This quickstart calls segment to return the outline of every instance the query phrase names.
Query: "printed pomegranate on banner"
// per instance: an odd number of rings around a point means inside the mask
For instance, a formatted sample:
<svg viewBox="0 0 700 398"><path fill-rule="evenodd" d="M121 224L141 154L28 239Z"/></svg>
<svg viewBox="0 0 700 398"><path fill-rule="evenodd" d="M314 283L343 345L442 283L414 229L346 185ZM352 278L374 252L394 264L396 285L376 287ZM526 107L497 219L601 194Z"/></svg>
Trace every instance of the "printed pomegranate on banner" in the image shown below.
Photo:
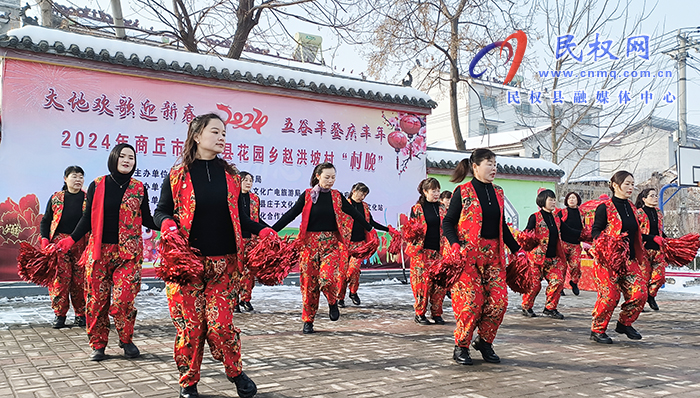
<svg viewBox="0 0 700 398"><path fill-rule="evenodd" d="M418 159L427 152L426 131L426 117L402 112L398 112L397 116L389 118L382 111L382 116L388 126L393 127L393 132L388 135L387 139L389 143L395 150L397 155L396 166L399 175L406 171L409 161L415 158Z"/></svg>

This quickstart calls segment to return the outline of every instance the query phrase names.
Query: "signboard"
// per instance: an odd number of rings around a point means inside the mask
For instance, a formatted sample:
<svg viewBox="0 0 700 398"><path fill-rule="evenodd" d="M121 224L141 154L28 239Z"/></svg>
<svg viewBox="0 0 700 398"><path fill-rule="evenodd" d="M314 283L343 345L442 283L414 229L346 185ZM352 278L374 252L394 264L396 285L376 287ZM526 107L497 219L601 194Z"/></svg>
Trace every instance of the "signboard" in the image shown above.
<svg viewBox="0 0 700 398"><path fill-rule="evenodd" d="M391 224L400 212L407 212L417 199L416 185L425 177L425 116L373 108L235 90L229 88L104 72L36 62L5 59L2 80L2 137L0 143L0 166L4 171L0 180L0 238L0 280L17 280L16 259L19 242L24 240L39 245L39 223L49 197L62 186L63 170L70 165L80 165L86 172L86 186L96 177L107 174L107 160L110 149L117 143L126 142L134 146L138 155L135 178L143 181L148 190L151 212L155 208L163 179L182 151L189 121L199 114L218 112L227 123L227 144L223 157L254 176L253 191L261 197L261 218L272 225L290 207L309 184L313 166L325 161L333 162L338 170L335 188L347 193L355 182L362 181L372 189L366 200L376 221ZM155 241L157 234L144 229L145 269L156 260Z"/></svg>
<svg viewBox="0 0 700 398"><path fill-rule="evenodd" d="M679 147L677 154L678 157L677 162L678 182L679 186L685 186L698 187L700 183L700 148L688 147Z"/></svg>

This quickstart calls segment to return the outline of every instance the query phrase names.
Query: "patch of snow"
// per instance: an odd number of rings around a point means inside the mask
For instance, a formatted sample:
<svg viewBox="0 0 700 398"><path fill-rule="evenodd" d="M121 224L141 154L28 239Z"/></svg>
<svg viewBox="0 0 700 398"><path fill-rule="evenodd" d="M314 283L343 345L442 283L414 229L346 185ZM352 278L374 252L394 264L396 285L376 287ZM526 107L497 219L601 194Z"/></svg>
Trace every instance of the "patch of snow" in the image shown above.
<svg viewBox="0 0 700 398"><path fill-rule="evenodd" d="M560 168L557 164L540 158L535 158L513 157L502 155L497 155L497 162L502 165L507 165L512 167L550 169L560 170ZM442 160L449 161L458 162L470 156L472 152L463 152L454 150L448 151L436 149L432 149L429 147L427 151L427 158L431 161L438 162Z"/></svg>

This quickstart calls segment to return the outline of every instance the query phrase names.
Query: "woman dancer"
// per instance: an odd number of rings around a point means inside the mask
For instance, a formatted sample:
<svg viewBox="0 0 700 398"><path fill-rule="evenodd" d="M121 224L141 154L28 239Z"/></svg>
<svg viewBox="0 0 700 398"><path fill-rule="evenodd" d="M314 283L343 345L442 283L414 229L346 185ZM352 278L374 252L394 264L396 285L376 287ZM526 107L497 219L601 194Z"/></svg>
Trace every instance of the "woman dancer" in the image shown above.
<svg viewBox="0 0 700 398"><path fill-rule="evenodd" d="M658 196L657 191L653 188L645 188L638 196L635 204L637 208L637 218L638 218L648 262L649 269L646 270L646 275L648 291L647 302L652 310L659 311L655 298L660 288L665 282L665 271L666 263L661 253L658 241L660 236L666 237L663 231L663 216L658 207Z"/></svg>
<svg viewBox="0 0 700 398"><path fill-rule="evenodd" d="M86 276L86 323L90 346L94 349L89 359L99 361L106 359L105 348L108 342L110 314L113 318L125 358L136 358L141 354L132 340L137 311L133 302L141 287L141 267L143 256L142 226L152 229L157 229L150 212L147 190L142 182L132 178L136 165L135 149L130 145L123 143L114 146L107 161L110 174L96 178L88 187L86 209L72 234L58 242L57 247L65 253L88 232L92 232L86 249L81 260L85 262Z"/></svg>
<svg viewBox="0 0 700 398"><path fill-rule="evenodd" d="M523 295L522 302L522 314L528 317L535 317L533 307L535 299L541 288L541 280L546 279L548 283L546 294L546 304L542 314L555 319L564 319L563 315L556 309L564 286L564 276L566 271L563 250L560 242L559 231L568 228L565 224L561 224L559 219L552 214L556 207L556 196L553 191L546 189L537 194L536 203L541 210L531 215L525 230L534 232L540 243L536 248L529 253L530 259L540 269L540 274L534 287L531 291ZM576 231L568 231L574 233Z"/></svg>
<svg viewBox="0 0 700 398"><path fill-rule="evenodd" d="M415 300L414 307L415 312L414 321L422 325L431 325L425 314L430 304L431 316L435 324L444 325L446 321L442 318L444 298L446 294L446 289L435 284L430 280L426 280L424 273L427 267L433 262L440 260L442 256L441 246L442 230L441 225L447 209L440 204L440 182L436 179L431 177L421 181L418 186L419 198L417 202L411 209L411 218L417 219L425 232L423 239L416 244L409 244L406 250L410 257L410 280Z"/></svg>
<svg viewBox="0 0 700 398"><path fill-rule="evenodd" d="M86 204L85 193L82 189L84 181L84 170L78 166L68 166L64 172L64 184L62 190L54 193L49 200L40 225L42 250L51 242L56 243L69 235L75 228L81 218ZM66 252L59 256L58 272L56 278L49 287L49 294L51 301L51 306L54 311L55 317L52 327L57 329L65 327L66 316L72 302L75 315L74 326L86 327L85 308L85 267L78 262L85 247L85 238L76 245Z"/></svg>
<svg viewBox="0 0 700 398"><path fill-rule="evenodd" d="M566 263L570 276L570 285L573 293L578 296L580 292L578 285L581 275L581 270L580 266L582 249L580 239L581 233L575 231L582 231L583 227L583 218L578 208L582 202L580 196L574 192L570 192L565 197L564 203L566 204L566 208L561 210L557 214L563 225L569 226L561 230L561 241L564 252ZM564 279L566 276L566 272L564 272Z"/></svg>
<svg viewBox="0 0 700 398"><path fill-rule="evenodd" d="M314 333L313 324L318 309L320 293L323 292L329 304L329 317L331 321L337 321L340 315L337 300L342 258L342 254L350 240L353 220L361 225L367 232L373 228L365 219L342 195L339 191L332 189L337 174L333 164L325 162L316 166L311 177L311 188L306 190L298 199L294 206L285 213L272 227L275 231L279 231L301 214L302 218L298 238L302 240L303 246L300 257L300 280L303 304L302 310L303 334Z"/></svg>
<svg viewBox="0 0 700 398"><path fill-rule="evenodd" d="M345 307L344 300L347 288L349 287L349 297L355 305L360 305L361 301L358 295L359 281L361 270L361 260L348 255L348 268L341 280L338 296L338 303L339 307ZM375 229L388 232L389 228L378 223L373 219L368 205L363 201L369 193L369 189L362 181L352 185L350 202L357 211L364 216L365 220ZM358 247L365 242L366 236L364 227L360 224L353 223L350 243L348 246L348 252Z"/></svg>
<svg viewBox="0 0 700 398"><path fill-rule="evenodd" d="M624 235L625 244L629 246L629 255L623 264L616 264L615 268L620 269L619 273L604 266L599 258L595 258L594 276L598 292L598 297L593 312L591 340L605 344L613 344L612 339L605 333L610 319L622 293L626 301L622 305L615 331L635 340L643 338L632 326L643 309L647 296L647 286L643 268L645 253L642 244L641 232L635 214L635 208L629 200L634 188L634 176L626 171L617 171L610 180L610 188L614 195L596 208L592 233L594 241L603 235L607 235L612 238ZM615 253L605 253L608 257Z"/></svg>
<svg viewBox="0 0 700 398"><path fill-rule="evenodd" d="M447 209L449 209L449 204L451 200L452 194L452 192L448 190L444 190L440 195L440 201L443 206Z"/></svg>
<svg viewBox="0 0 700 398"><path fill-rule="evenodd" d="M241 300L237 302L235 311L240 312L239 304L247 311L253 311L253 307L251 303L252 291L255 285L255 275L253 275L247 265L247 259L249 251L254 247L258 239L247 230L243 230L242 233L244 245L243 254L243 268L242 277L238 294ZM252 221L257 222L268 228L269 226L265 222L260 220L260 199L256 194L251 192L253 181L253 176L245 170L239 173L241 184L241 193L239 196L239 207Z"/></svg>
<svg viewBox="0 0 700 398"><path fill-rule="evenodd" d="M190 123L184 148L179 162L173 166L163 183L160 197L155 216L164 234L181 233L188 241L190 246L200 251L205 272L186 285L167 283L166 290L172 320L177 330L174 352L174 358L180 373L180 398L198 397L197 385L206 341L215 360L223 362L228 380L236 385L238 395L243 398L253 397L257 391L255 383L242 371L240 330L234 326L232 319L241 271L240 263L243 245L242 228L264 236L275 232L251 220L239 205L239 197L241 182L236 170L218 155L224 151L226 140L226 126L218 115L211 113L195 117Z"/></svg>
<svg viewBox="0 0 700 398"><path fill-rule="evenodd" d="M488 149L475 149L470 158L460 161L453 173L451 181L459 183L470 173L474 176L470 181L459 186L454 190L449 209L443 222L443 232L454 250L467 251L474 262L464 263L464 270L459 280L452 288L452 305L457 324L454 334L455 342L453 357L456 362L465 365L472 365L469 348L474 330L478 325L479 333L472 346L479 351L486 362L499 363L501 359L495 353L492 345L507 308L507 294L505 252L504 245L519 256L525 255L513 237L504 217L504 194L502 188L493 184L497 170L496 155Z"/></svg>

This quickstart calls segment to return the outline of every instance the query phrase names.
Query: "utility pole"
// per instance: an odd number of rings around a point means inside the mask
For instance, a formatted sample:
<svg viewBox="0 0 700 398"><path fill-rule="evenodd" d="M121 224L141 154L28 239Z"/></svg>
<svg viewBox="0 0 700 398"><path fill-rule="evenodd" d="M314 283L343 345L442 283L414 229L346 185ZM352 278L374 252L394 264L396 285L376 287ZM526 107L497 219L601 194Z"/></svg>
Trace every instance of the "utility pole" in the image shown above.
<svg viewBox="0 0 700 398"><path fill-rule="evenodd" d="M679 29L678 34L679 45L680 45L678 56L678 122L679 146L685 146L687 142L687 114L686 81L686 66L687 52L686 48L688 43L686 38L681 34Z"/></svg>
<svg viewBox="0 0 700 398"><path fill-rule="evenodd" d="M111 0L112 11L114 20L116 38L121 39L125 39L126 37L125 33L123 16L122 11L120 0Z"/></svg>

